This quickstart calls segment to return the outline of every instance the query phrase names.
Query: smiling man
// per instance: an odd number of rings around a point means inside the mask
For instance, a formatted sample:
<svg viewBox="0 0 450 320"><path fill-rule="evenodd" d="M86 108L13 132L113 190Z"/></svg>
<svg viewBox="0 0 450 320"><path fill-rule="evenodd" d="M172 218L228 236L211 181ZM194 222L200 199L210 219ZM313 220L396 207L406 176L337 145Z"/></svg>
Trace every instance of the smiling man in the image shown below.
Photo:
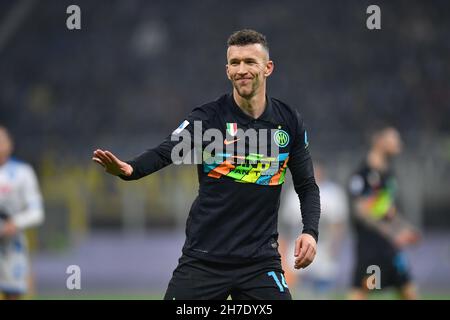
<svg viewBox="0 0 450 320"><path fill-rule="evenodd" d="M319 191L314 178L306 131L302 119L296 110L277 100L266 95L266 81L274 70L265 36L255 31L245 29L232 34L228 41L226 73L233 86L233 92L194 109L176 130L158 146L129 161L122 161L110 152L98 149L94 153L93 160L103 166L108 173L118 176L125 180L136 180L152 173L174 162L172 151L178 143L173 139L182 135L193 136L200 126L202 134L212 130L220 133L226 152L215 150L214 154L205 154L207 141L201 141L200 146L204 161L198 165L199 193L191 208L187 221L185 242L182 256L165 293L165 299L226 299L230 294L233 299L292 299L285 280L278 250L278 239L277 224L280 195L287 168L291 171L302 209L303 228L295 242L295 269L306 268L313 260L315 255L320 213ZM229 151L226 146L241 144L236 150ZM245 139L253 135L257 139Z"/></svg>

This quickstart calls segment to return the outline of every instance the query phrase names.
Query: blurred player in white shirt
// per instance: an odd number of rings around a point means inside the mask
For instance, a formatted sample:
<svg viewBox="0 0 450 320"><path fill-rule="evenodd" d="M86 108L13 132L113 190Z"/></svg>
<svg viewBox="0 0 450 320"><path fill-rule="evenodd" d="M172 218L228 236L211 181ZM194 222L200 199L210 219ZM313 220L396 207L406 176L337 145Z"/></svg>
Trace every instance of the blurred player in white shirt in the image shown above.
<svg viewBox="0 0 450 320"><path fill-rule="evenodd" d="M319 237L318 248L315 260L307 269L303 269L286 275L287 282L293 292L296 285L298 275L310 284L312 291L307 289L302 285L299 296L309 298L328 298L334 287L338 270L338 260L347 223L349 214L348 201L344 188L326 178L324 169L319 163L315 163L314 166L316 181L319 187L321 202L321 214L319 228ZM291 256L290 252L295 249L286 247L285 242L286 238L296 234L300 227L299 201L298 197L293 188L287 188L285 198L280 211L280 222L284 227L280 237L280 247L281 247L283 263L291 266L294 262L285 259ZM291 270L292 268L285 268L285 270Z"/></svg>
<svg viewBox="0 0 450 320"><path fill-rule="evenodd" d="M13 147L13 142L8 132L4 127L0 126L0 293L2 293L5 299L18 299L22 296L27 293L28 287L29 269L28 252L26 240L24 233L25 229L36 226L42 223L44 218L42 198L36 176L31 166L11 158Z"/></svg>

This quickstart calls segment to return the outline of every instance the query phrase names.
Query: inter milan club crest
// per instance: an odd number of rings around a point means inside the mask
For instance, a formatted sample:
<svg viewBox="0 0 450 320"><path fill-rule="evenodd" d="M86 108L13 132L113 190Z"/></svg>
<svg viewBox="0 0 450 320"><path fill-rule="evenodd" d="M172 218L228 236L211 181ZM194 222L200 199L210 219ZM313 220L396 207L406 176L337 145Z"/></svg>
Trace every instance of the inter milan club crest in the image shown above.
<svg viewBox="0 0 450 320"><path fill-rule="evenodd" d="M277 130L274 135L274 141L277 146L283 148L287 146L289 142L290 139L288 134L286 131L282 130Z"/></svg>
<svg viewBox="0 0 450 320"><path fill-rule="evenodd" d="M226 124L227 130L227 131L231 136L235 136L237 133L237 123L228 123Z"/></svg>

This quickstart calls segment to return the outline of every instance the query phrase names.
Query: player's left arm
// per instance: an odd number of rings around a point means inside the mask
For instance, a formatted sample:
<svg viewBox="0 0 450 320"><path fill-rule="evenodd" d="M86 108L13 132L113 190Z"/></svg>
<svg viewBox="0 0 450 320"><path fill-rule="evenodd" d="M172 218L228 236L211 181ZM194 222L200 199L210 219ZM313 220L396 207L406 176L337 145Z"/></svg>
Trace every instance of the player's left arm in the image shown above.
<svg viewBox="0 0 450 320"><path fill-rule="evenodd" d="M301 208L303 226L302 234L296 239L294 256L296 257L295 264L296 269L304 268L311 264L315 257L318 238L318 230L320 215L320 200L319 189L315 181L312 161L309 151L309 144L307 134L301 116L297 113L297 121L293 145L290 152L290 156L288 166L292 174L295 190L299 197Z"/></svg>
<svg viewBox="0 0 450 320"><path fill-rule="evenodd" d="M19 230L23 230L32 227L34 227L42 223L44 219L44 214L42 197L36 175L34 171L30 166L25 166L21 176L21 199L23 199L23 210L12 215L10 222Z"/></svg>

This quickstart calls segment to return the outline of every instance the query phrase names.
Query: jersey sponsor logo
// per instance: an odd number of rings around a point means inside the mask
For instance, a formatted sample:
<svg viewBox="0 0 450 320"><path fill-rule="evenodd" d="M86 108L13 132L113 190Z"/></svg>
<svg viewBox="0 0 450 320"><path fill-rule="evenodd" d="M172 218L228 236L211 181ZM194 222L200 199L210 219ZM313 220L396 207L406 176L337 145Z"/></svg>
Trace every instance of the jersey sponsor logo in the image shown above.
<svg viewBox="0 0 450 320"><path fill-rule="evenodd" d="M276 157L267 157L261 154L254 154L252 153L246 156L236 156L229 154L218 154L215 156L210 156L215 160L203 163L204 172L207 172L209 177L218 179L224 176L232 179L237 182L273 186L282 184L284 182L288 159L289 159L288 153L284 153L280 154Z"/></svg>
<svg viewBox="0 0 450 320"><path fill-rule="evenodd" d="M237 131L237 123L228 123L226 124L227 130L227 131L230 135L234 137L235 135L236 137Z"/></svg>
<svg viewBox="0 0 450 320"><path fill-rule="evenodd" d="M290 139L288 134L286 131L282 130L276 130L274 136L274 141L277 146L281 148L286 147L288 144Z"/></svg>
<svg viewBox="0 0 450 320"><path fill-rule="evenodd" d="M180 126L171 133L174 135L176 135L182 132L182 130L183 130L189 125L189 121L185 120L179 125Z"/></svg>
<svg viewBox="0 0 450 320"><path fill-rule="evenodd" d="M368 205L367 205L372 217L377 220L382 219L389 213L394 203L394 199L390 193L387 189L381 189L376 191L374 195L368 198Z"/></svg>

